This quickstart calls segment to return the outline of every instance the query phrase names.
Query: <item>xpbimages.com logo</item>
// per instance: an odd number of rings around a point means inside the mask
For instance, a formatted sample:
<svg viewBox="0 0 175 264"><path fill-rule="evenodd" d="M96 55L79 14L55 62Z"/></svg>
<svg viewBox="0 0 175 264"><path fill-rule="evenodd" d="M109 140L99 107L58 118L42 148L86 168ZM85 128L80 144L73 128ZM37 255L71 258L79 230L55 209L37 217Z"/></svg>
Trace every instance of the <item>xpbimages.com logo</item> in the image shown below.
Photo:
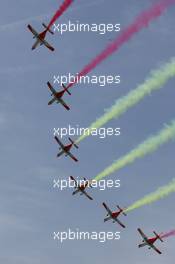
<svg viewBox="0 0 175 264"><path fill-rule="evenodd" d="M74 232L70 229L66 230L68 231L64 231L54 232L53 235L53 239L58 241L58 242L62 243L69 240L70 241L82 241L91 240L96 241L100 243L104 243L108 241L120 240L120 232L106 232L102 231L98 232L94 231L88 232L90 231L81 231L77 228Z"/></svg>
<svg viewBox="0 0 175 264"><path fill-rule="evenodd" d="M96 24L98 23L90 23L92 24L86 23L80 23L79 21L73 22L70 21L70 19L67 23L57 24L55 23L53 26L53 31L56 32L60 33L61 35L67 32L93 32L98 33L101 35L103 35L109 32L118 32L121 30L121 26L120 23L113 24L111 23L108 24L104 23Z"/></svg>
<svg viewBox="0 0 175 264"><path fill-rule="evenodd" d="M53 131L54 136L57 136L61 138L61 139L66 136L74 137L75 136L79 137L84 136L96 136L100 138L101 139L103 139L110 136L120 136L121 134L121 129L119 128L103 128L105 127L97 128L82 128L78 125L75 127L70 126L72 125L68 125L68 127L60 128L54 128Z"/></svg>
<svg viewBox="0 0 175 264"><path fill-rule="evenodd" d="M88 76L90 75L83 76L85 75L79 76L79 73L77 73L74 75L73 75L70 73L66 74L68 75L54 75L53 78L53 83L58 85L65 84L65 86L68 82L70 84L72 83L88 85L98 85L101 87L112 84L120 84L121 82L121 76L119 75L102 75L96 76L97 75Z"/></svg>
<svg viewBox="0 0 175 264"><path fill-rule="evenodd" d="M67 179L59 179L61 178L55 179L53 181L53 188L62 191L68 189L74 189L78 186L85 186L88 188L95 188L101 190L99 191L103 191L107 189L116 189L121 187L121 181L118 179L113 180L111 179L105 180L100 180L98 181L94 179L89 181L88 182L85 178L84 180L80 179L77 176L76 181L72 180L70 177Z"/></svg>

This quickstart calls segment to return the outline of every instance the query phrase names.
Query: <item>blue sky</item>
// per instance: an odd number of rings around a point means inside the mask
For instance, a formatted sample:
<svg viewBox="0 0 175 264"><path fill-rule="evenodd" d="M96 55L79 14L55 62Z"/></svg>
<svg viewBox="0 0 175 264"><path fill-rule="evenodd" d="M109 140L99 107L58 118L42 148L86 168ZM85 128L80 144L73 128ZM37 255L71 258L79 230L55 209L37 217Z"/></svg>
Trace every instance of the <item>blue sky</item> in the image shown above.
<svg viewBox="0 0 175 264"><path fill-rule="evenodd" d="M53 127L64 127L68 125L86 127L112 105L115 100L128 92L142 82L152 69L158 68L162 64L174 56L175 39L174 34L174 5L146 29L136 35L116 53L100 65L93 71L92 75L121 75L121 85L109 85L105 87L76 85L72 89L72 97L64 96L72 111L67 112L59 105L47 106L50 97L46 84L48 80L53 81L53 75L72 73L76 73L80 70L115 37L117 33L109 33L103 36L96 33L67 33L63 35L47 36L57 51L53 53L42 47L32 53L31 48L33 43L32 36L26 27L29 22L37 29L41 30L41 21L47 23L62 1L48 1L1 0L0 22L1 44L0 55L1 59L0 68L1 89L0 104L0 134L1 154L0 158L1 170L0 199L0 245L1 249L0 260L5 264L52 263L58 261L64 264L97 262L104 263L120 263L143 264L148 262L152 264L172 263L175 242L173 238L168 239L165 244L157 244L164 254L160 257L151 251L136 248L141 239L135 230L141 226L150 236L155 228L156 232L167 231L174 228L174 195L163 200L130 213L127 218L121 218L128 228L124 231L114 224L110 223L103 224L104 210L100 204L105 201L114 208L118 204L126 206L163 185L167 184L174 176L174 142L169 142L154 153L140 160L108 178L120 179L122 185L120 190L108 190L104 192L96 190L90 191L95 201L91 202L82 197L72 197L70 189L60 193L52 188L53 178L66 178L70 176L92 178L115 160L129 151L149 136L158 132L166 122L170 122L175 116L174 100L175 96L174 79L170 80L163 89L152 94L117 120L112 121L106 126L115 127L121 127L122 133L121 137L109 137L104 140L94 137L90 137L81 142L79 150L74 152L79 159L78 165L67 158L56 159L57 146L53 140ZM91 0L87 3L83 1L77 0L68 11L60 19L59 23L66 23L69 19L73 22L78 20L84 23L121 23L121 29L128 25L138 13L158 1L138 0L123 0L95 1ZM63 231L68 228L95 231L121 231L121 240L102 244L90 241L78 242L72 242L68 241L61 245L53 240L52 235L54 231Z"/></svg>

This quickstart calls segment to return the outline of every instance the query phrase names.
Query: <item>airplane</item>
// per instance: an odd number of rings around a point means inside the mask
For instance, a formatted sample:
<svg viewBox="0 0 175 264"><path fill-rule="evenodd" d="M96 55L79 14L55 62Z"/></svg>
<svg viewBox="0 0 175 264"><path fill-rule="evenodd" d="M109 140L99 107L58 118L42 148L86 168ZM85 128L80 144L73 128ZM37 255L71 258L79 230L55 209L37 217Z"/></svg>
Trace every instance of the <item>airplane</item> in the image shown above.
<svg viewBox="0 0 175 264"><path fill-rule="evenodd" d="M118 224L124 228L125 228L125 225L122 224L118 218L120 214L124 214L122 215L126 216L126 212L125 214L124 209L121 209L118 205L117 207L119 210L120 211L112 212L105 203L103 203L104 208L106 209L108 213L105 219L104 218L104 222L105 222L112 219L114 224L116 221Z"/></svg>
<svg viewBox="0 0 175 264"><path fill-rule="evenodd" d="M43 23L42 22L42 26L46 29L40 33L39 33L30 25L27 26L30 31L31 31L34 36L33 35L34 40L36 37L36 41L32 47L32 50L37 49L35 48L39 45L43 45L49 49L49 50L54 51L54 49L45 39L47 31L48 32L52 34L53 35L54 33Z"/></svg>
<svg viewBox="0 0 175 264"><path fill-rule="evenodd" d="M64 145L63 145L61 141L55 136L55 139L60 146L60 148L58 148L62 151L56 155L58 156L56 157L59 157L64 154L65 154L66 158L68 156L74 160L75 162L79 162L78 161L75 156L73 156L71 152L70 151L70 150L73 146L78 149L78 147L70 137L69 140L71 143L72 144Z"/></svg>
<svg viewBox="0 0 175 264"><path fill-rule="evenodd" d="M75 182L75 186L76 184L75 188L76 190L71 194L74 195L80 192L80 195L85 195L88 199L93 200L93 198L85 191L87 187L91 187L92 189L92 186L89 181L85 178L84 177L84 182L80 185L78 184L76 180L75 180L73 176L70 176L70 179Z"/></svg>
<svg viewBox="0 0 175 264"><path fill-rule="evenodd" d="M63 90L59 92L56 91L50 83L51 82L47 82L47 84L52 93L51 96L53 96L52 100L49 101L48 104L49 105L53 104L56 100L56 103L60 103L68 110L70 110L69 106L64 102L62 98L65 92L67 92L70 96L71 94L68 90L64 84L62 84Z"/></svg>
<svg viewBox="0 0 175 264"><path fill-rule="evenodd" d="M158 250L160 249L157 249L154 245L154 243L159 239L162 243L163 241L160 234L159 236L155 231L153 232L155 235L156 236L152 238L148 238L143 232L140 228L138 228L138 232L139 232L143 239L143 243L138 246L140 248L145 246L149 246L149 249L151 249L151 248L157 252L158 254L162 254L163 253Z"/></svg>

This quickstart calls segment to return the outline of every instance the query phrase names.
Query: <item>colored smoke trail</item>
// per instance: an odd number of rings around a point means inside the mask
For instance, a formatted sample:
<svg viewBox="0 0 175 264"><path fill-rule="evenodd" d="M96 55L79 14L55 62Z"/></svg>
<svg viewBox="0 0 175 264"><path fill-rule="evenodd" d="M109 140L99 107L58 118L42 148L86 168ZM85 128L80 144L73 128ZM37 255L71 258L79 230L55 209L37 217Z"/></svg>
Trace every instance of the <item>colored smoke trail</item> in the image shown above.
<svg viewBox="0 0 175 264"><path fill-rule="evenodd" d="M99 128L114 118L118 118L123 114L129 109L134 106L138 103L153 91L161 89L169 79L175 76L175 58L173 58L169 62L159 69L152 72L150 77L149 77L145 80L143 84L139 85L136 89L132 90L125 96L116 101L112 107L108 110L106 111L104 115L99 118L94 122L90 125L89 129L81 136L79 138L76 142L78 143L90 135L94 128Z"/></svg>
<svg viewBox="0 0 175 264"><path fill-rule="evenodd" d="M163 13L170 5L175 4L175 0L163 0L149 9L145 11L144 11L136 18L134 22L125 29L123 31L114 41L110 44L94 59L87 65L85 67L78 75L74 83L69 83L68 88L72 87L79 79L81 76L85 76L87 74L92 70L99 64L110 56L122 46L122 45L130 40L132 36L144 28L148 26L150 22L163 14Z"/></svg>
<svg viewBox="0 0 175 264"><path fill-rule="evenodd" d="M95 177L95 180L99 180L123 168L128 165L133 163L136 159L142 158L147 155L155 151L161 146L166 143L170 140L175 138L175 119L171 124L165 127L156 135L150 137L127 154L117 160L111 165L104 170Z"/></svg>
<svg viewBox="0 0 175 264"><path fill-rule="evenodd" d="M54 23L67 9L73 2L73 0L64 0L64 1L61 5L60 7L51 20L48 26L49 29Z"/></svg>
<svg viewBox="0 0 175 264"><path fill-rule="evenodd" d="M173 230L171 231L166 233L162 235L161 234L161 238L167 238L173 236L175 236L175 230Z"/></svg>
<svg viewBox="0 0 175 264"><path fill-rule="evenodd" d="M124 211L128 212L137 209L145 205L147 205L157 201L166 197L172 193L175 192L175 179L173 179L168 185L161 187L160 187L154 192L145 196L145 197L137 201L130 206Z"/></svg>

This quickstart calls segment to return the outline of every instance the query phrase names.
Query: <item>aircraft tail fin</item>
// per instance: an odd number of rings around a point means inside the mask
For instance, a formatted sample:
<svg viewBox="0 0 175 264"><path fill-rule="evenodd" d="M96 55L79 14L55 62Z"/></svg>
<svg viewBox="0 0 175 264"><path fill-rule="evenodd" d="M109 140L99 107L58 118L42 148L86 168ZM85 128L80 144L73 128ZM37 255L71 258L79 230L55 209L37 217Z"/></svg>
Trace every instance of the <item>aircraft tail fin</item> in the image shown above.
<svg viewBox="0 0 175 264"><path fill-rule="evenodd" d="M66 86L62 83L62 86L65 92L67 92L70 96L71 94Z"/></svg>
<svg viewBox="0 0 175 264"><path fill-rule="evenodd" d="M159 235L154 231L153 233L156 235L157 239L159 239L162 243L163 241L163 240L160 235Z"/></svg>
<svg viewBox="0 0 175 264"><path fill-rule="evenodd" d="M55 32L51 31L51 29L47 27L43 22L42 25L47 31L53 35L54 33Z"/></svg>
<svg viewBox="0 0 175 264"><path fill-rule="evenodd" d="M74 147L78 149L79 148L75 142L70 138L69 139L69 140L72 144Z"/></svg>

